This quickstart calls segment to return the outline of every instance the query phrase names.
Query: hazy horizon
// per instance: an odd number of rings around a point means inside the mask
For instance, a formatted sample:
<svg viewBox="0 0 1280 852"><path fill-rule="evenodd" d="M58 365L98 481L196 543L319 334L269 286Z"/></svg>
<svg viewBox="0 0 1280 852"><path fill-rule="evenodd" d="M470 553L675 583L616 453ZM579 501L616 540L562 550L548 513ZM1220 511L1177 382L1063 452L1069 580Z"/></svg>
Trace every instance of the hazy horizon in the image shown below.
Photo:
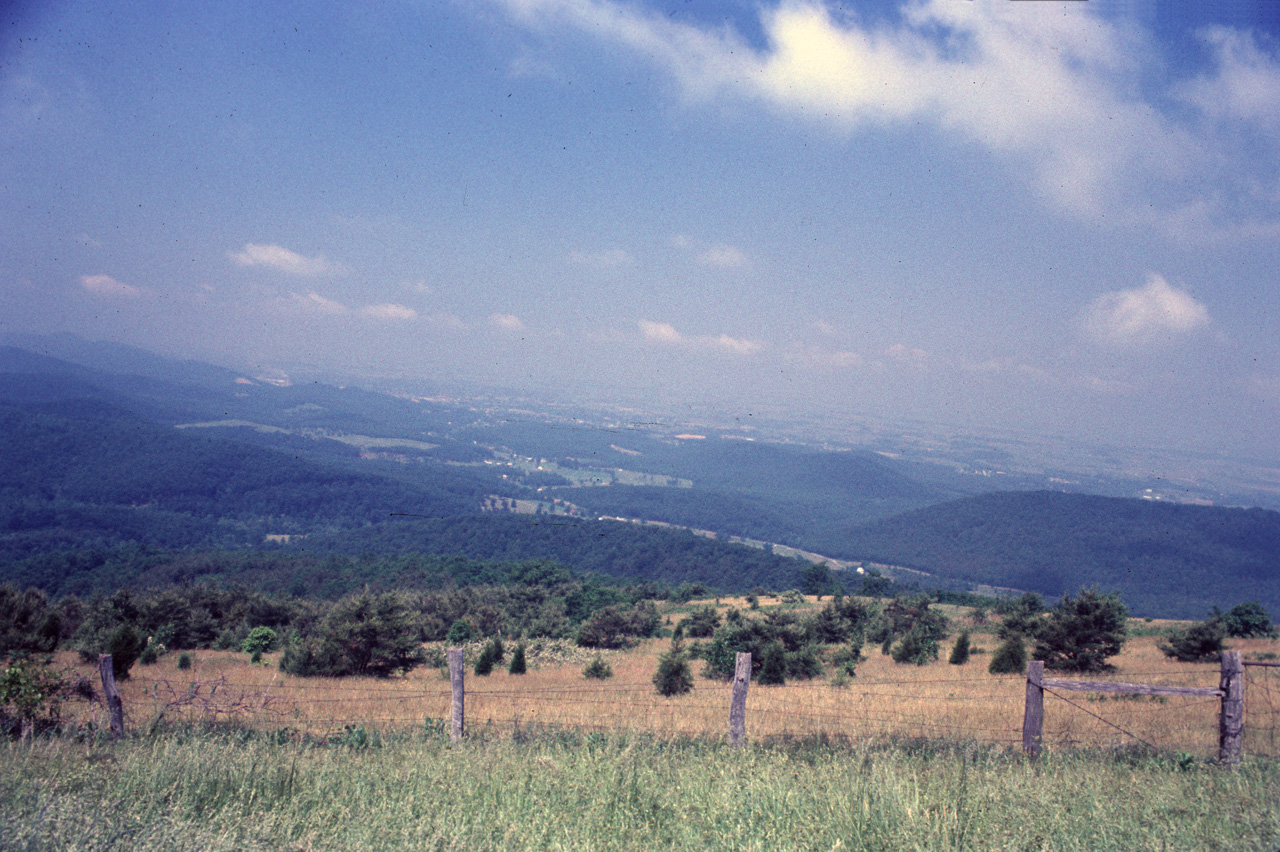
<svg viewBox="0 0 1280 852"><path fill-rule="evenodd" d="M1190 7L1125 3L859 3L612 0L487 0L471 3L317 4L283 10L242 3L151 9L18 2L0 39L0 332L76 334L263 372L304 367L341 374L402 375L724 412L790 408L802 415L920 420L969 431L1000 429L1089 441L1276 458L1280 415L1280 6L1260 1Z"/></svg>

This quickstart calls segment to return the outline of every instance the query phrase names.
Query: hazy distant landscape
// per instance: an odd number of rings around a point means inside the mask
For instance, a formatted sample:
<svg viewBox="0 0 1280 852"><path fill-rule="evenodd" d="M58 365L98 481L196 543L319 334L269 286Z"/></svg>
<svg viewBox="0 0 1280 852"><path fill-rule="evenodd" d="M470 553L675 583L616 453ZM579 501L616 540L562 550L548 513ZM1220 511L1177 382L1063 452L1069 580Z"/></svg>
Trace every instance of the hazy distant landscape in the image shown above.
<svg viewBox="0 0 1280 852"><path fill-rule="evenodd" d="M1072 458L1055 459L1049 468L997 446L969 446L958 452L903 443L895 453L809 436L799 424L786 433L661 420L629 421L607 411L577 417L553 406L506 408L486 399L443 401L320 383L268 382L210 364L175 361L136 349L63 337L0 351L0 422L4 443L0 577L51 591L84 593L138 580L123 569L87 576L50 567L90 550L108 561L139 546L170 554L211 549L330 553L417 553L511 560L543 559L627 581L697 582L727 592L798 587L808 561L768 553L776 544L828 558L851 591L858 590L865 565L910 587L1038 593L1052 599L1090 586L1119 593L1136 614L1190 618L1249 599L1280 609L1280 513L1268 508L1267 492L1207 479L1182 483L1183 503L1156 475L1120 477L1070 469ZM1003 467L981 466L999 455Z"/></svg>

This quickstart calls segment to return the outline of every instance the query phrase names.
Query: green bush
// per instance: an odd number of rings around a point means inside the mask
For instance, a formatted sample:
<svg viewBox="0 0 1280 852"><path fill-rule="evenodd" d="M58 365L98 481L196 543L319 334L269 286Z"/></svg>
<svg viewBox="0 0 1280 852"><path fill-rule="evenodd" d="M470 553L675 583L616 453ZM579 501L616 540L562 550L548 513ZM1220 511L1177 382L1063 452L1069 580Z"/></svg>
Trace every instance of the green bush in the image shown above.
<svg viewBox="0 0 1280 852"><path fill-rule="evenodd" d="M785 652L780 642L774 642L765 648L757 680L760 685L784 685L786 681L786 665Z"/></svg>
<svg viewBox="0 0 1280 852"><path fill-rule="evenodd" d="M491 640L485 644L474 665L474 671L477 676L488 676L492 671L496 662L496 652L493 640Z"/></svg>
<svg viewBox="0 0 1280 852"><path fill-rule="evenodd" d="M1276 634L1268 614L1257 600L1236 605L1221 618L1227 635L1240 638L1267 637L1275 638Z"/></svg>
<svg viewBox="0 0 1280 852"><path fill-rule="evenodd" d="M260 654L275 650L278 644L278 634L271 627L259 626L252 629L240 645L241 653Z"/></svg>
<svg viewBox="0 0 1280 852"><path fill-rule="evenodd" d="M687 656L683 651L678 641L674 641L669 651L661 655L657 669L653 677L653 683L658 693L666 697L670 697L687 693L693 689L693 677L688 662Z"/></svg>
<svg viewBox="0 0 1280 852"><path fill-rule="evenodd" d="M960 633L952 649L948 662L953 665L964 665L968 661L970 654L970 632L966 630Z"/></svg>
<svg viewBox="0 0 1280 852"><path fill-rule="evenodd" d="M377 595L367 592L337 601L321 623L305 636L294 634L281 659L280 668L291 674L302 676L316 675L331 676L360 675L382 677L409 670L422 663L424 655L418 639L420 631L417 616L403 597L394 593Z"/></svg>
<svg viewBox="0 0 1280 852"><path fill-rule="evenodd" d="M1220 660L1224 647L1223 642L1227 632L1222 620L1216 617L1212 617L1203 622L1199 622L1182 631L1176 631L1171 634L1168 641L1159 643L1158 647L1166 656L1185 662L1215 661Z"/></svg>
<svg viewBox="0 0 1280 852"><path fill-rule="evenodd" d="M526 646L524 642L518 643L514 652L508 669L508 673L514 675L522 675L527 672L526 651Z"/></svg>
<svg viewBox="0 0 1280 852"><path fill-rule="evenodd" d="M446 644L450 647L459 647L467 643L472 639L473 633L470 623L460 618L455 620L449 628L445 640Z"/></svg>
<svg viewBox="0 0 1280 852"><path fill-rule="evenodd" d="M1024 672L1026 666L1026 652L1023 638L1018 635L1013 635L1002 641L994 653L988 667L989 672L995 674L1012 674Z"/></svg>
<svg viewBox="0 0 1280 852"><path fill-rule="evenodd" d="M177 662L177 668L180 670L189 670L192 665L192 656L188 653L184 652L179 655Z"/></svg>
<svg viewBox="0 0 1280 852"><path fill-rule="evenodd" d="M922 666L938 659L941 628L920 620L892 647L892 657L895 663Z"/></svg>
<svg viewBox="0 0 1280 852"><path fill-rule="evenodd" d="M1120 653L1127 635L1127 610L1118 596L1101 594L1095 589L1083 590L1074 600L1068 595L1049 613L1036 632L1035 659L1043 660L1047 669L1086 673L1097 673L1114 669L1105 659Z"/></svg>
<svg viewBox="0 0 1280 852"><path fill-rule="evenodd" d="M613 677L613 672L611 667L598 652L588 665L583 670L583 677L590 679L598 679L603 680Z"/></svg>

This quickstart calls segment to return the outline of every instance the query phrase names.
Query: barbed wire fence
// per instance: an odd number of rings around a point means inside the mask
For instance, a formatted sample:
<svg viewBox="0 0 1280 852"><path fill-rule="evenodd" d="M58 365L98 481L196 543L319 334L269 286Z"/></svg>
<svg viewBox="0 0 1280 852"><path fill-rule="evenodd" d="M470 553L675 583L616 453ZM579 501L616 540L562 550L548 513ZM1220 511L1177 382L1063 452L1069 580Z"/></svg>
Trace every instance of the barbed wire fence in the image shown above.
<svg viewBox="0 0 1280 852"><path fill-rule="evenodd" d="M132 728L154 730L165 724L233 724L301 738L333 739L357 729L382 732L423 730L456 736L527 738L542 733L622 733L697 739L734 737L730 727L735 684L705 680L680 697L659 698L651 680L627 679L548 685L477 678L458 691L462 678L437 683L380 683L375 689L365 684L286 678L268 684L232 681L224 675L206 679L134 679L128 711ZM1083 690L1078 681L1068 689L1061 680L1043 678L1042 691L1049 699L1047 711L1042 710L1036 748L1028 750L1028 706L1022 694L1032 680L1031 668L1026 677L985 675L932 680L852 678L844 685L819 689L803 682L771 687L750 682L750 699L743 688L745 739L761 741L807 738L852 741L911 741L981 744L1037 753L1041 749L1143 750L1173 755L1225 759L1222 740L1223 684L1207 685L1205 669L1170 677L1169 671L1126 673L1126 677L1161 679L1147 694L1111 689L1111 694ZM1256 757L1280 758L1280 667L1248 663L1240 680L1249 721L1241 728L1244 753Z"/></svg>

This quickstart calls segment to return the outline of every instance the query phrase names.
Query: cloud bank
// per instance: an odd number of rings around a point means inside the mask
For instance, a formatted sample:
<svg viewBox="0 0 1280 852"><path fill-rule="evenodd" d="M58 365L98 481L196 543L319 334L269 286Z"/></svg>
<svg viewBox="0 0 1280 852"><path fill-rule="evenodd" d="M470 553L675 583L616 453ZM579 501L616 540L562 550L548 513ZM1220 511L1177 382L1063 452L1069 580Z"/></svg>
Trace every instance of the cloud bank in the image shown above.
<svg viewBox="0 0 1280 852"><path fill-rule="evenodd" d="M621 45L670 74L691 104L729 98L758 103L780 114L800 116L850 135L868 126L922 125L984 149L1024 175L1047 202L1080 217L1152 225L1184 237L1280 230L1273 194L1280 183L1280 141L1273 132L1280 115L1280 58L1247 35L1219 28L1203 35L1213 52L1213 69L1192 81L1154 82L1150 68L1160 65L1152 38L1125 20L1108 18L1082 4L1001 3L936 0L905 6L900 23L873 27L812 0L790 0L760 9L765 46L758 49L729 27L705 28L675 21L642 5L604 0L495 0L515 20L533 29L574 31L611 46ZM1221 157L1219 151L1235 148L1241 128L1254 130L1270 157Z"/></svg>

